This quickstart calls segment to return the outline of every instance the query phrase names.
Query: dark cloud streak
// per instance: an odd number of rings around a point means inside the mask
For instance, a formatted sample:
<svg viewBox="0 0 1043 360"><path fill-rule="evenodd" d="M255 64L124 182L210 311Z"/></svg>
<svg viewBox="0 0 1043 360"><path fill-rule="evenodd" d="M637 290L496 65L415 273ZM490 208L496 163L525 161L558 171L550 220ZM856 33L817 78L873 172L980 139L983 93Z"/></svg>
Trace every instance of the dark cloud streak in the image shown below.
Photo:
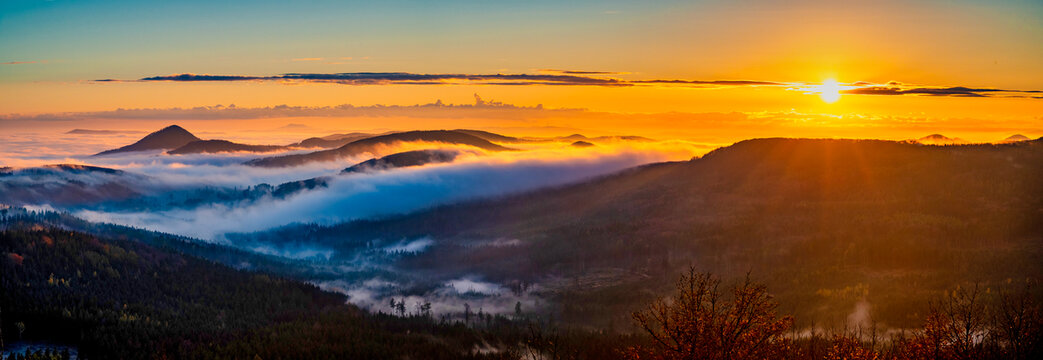
<svg viewBox="0 0 1043 360"><path fill-rule="evenodd" d="M598 71L571 70L551 69L540 69L536 71L543 72L556 73L574 75L612 75L627 74L622 72Z"/></svg>
<svg viewBox="0 0 1043 360"><path fill-rule="evenodd" d="M954 87L933 88L925 87L904 88L896 86L869 86L867 87L852 89L841 91L842 94L859 95L917 95L940 96L965 97L999 97L1003 96L1012 97L1024 97L1028 94L1039 93L1042 91L1030 90L1015 90L984 88Z"/></svg>
<svg viewBox="0 0 1043 360"><path fill-rule="evenodd" d="M793 90L808 90L806 86L815 86L815 84L753 80L646 79L642 80L630 80L603 76L623 73L592 71L541 69L539 74L424 74L401 72L308 73L290 73L268 76L193 74L178 74L147 77L132 81L150 82L155 81L186 82L209 81L272 81L330 83L359 86L368 85L465 85L526 86L540 85L545 86L585 86L618 87L652 86L656 85L703 88L732 87L784 87ZM861 81L847 84L848 89L842 90L841 94L856 95L912 95L966 97L1013 97L1038 98L1033 95L1043 91L964 87L912 86L898 82L879 84ZM122 80L104 79L95 81L109 82Z"/></svg>
<svg viewBox="0 0 1043 360"><path fill-rule="evenodd" d="M187 74L148 77L140 79L142 81L231 81L254 80L262 80L275 79L271 78L252 76L222 75L205 75ZM106 79L106 81L110 81L113 79Z"/></svg>
<svg viewBox="0 0 1043 360"><path fill-rule="evenodd" d="M662 84L685 85L703 85L726 86L788 86L792 84L779 82L744 80L694 80L664 79L657 79L655 80L641 80L631 81L631 83L638 84Z"/></svg>
<svg viewBox="0 0 1043 360"><path fill-rule="evenodd" d="M139 79L139 81L179 81L183 82L200 81L248 81L265 80L276 81L283 80L317 82L331 82L350 85L433 84L444 84L459 81L479 84L489 82L511 82L519 85L540 84L583 85L608 86L630 86L634 84L623 80L572 75L548 74L419 74L399 72L362 72L358 73L334 73L330 74L314 73L293 73L271 76L212 75L206 74L182 74L163 76L156 76Z"/></svg>

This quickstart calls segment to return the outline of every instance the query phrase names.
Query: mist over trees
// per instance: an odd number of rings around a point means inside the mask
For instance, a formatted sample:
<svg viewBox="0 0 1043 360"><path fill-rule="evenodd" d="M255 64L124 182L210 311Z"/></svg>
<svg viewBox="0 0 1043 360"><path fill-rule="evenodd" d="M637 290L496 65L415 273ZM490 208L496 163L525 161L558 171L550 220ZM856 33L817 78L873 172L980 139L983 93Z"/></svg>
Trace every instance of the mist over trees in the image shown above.
<svg viewBox="0 0 1043 360"><path fill-rule="evenodd" d="M1043 226L1038 211L1043 205L1043 142L1038 140L996 145L933 146L879 140L755 139L722 148L692 161L646 165L587 182L504 197L447 205L410 214L327 226L301 225L242 236L246 239L273 243L288 238L324 245L349 260L361 243L377 238L432 238L435 243L420 255L400 258L396 265L413 273L481 274L498 283L529 282L541 284L557 306L564 321L604 327L618 326L629 320L626 314L671 289L672 275L692 265L728 280L751 272L773 287L784 311L796 316L796 326L842 326L858 303L871 308L875 320L894 328L917 327L930 299L941 296L949 287L977 281L987 287L1043 274ZM512 246L484 246L495 239L511 239Z"/></svg>
<svg viewBox="0 0 1043 360"><path fill-rule="evenodd" d="M1040 140L998 145L936 146L876 141L765 139L743 142L687 162L654 164L584 183L517 195L444 206L416 213L328 226L302 225L230 237L240 244L314 245L332 252L318 267L303 267L300 261L133 228L85 222L69 215L0 208L1 329L5 341L43 340L75 345L86 358L174 357L179 358L312 358L316 357L609 359L618 358L957 359L1031 359L1040 357L1040 290L1043 193L1043 153ZM383 253L385 273L416 274L435 280L413 282L407 292L384 299L373 314L344 303L349 299L303 282L340 276L325 270L352 263L363 250ZM508 298L500 313L467 298L459 316L436 313L433 302L419 297L445 279L479 279L484 285L515 294L538 292L542 309ZM425 239L421 251L391 254L382 249L410 244L399 239Z"/></svg>
<svg viewBox="0 0 1043 360"><path fill-rule="evenodd" d="M731 282L693 268L681 275L671 296L652 301L631 314L636 331L620 332L565 326L517 308L513 318L473 310L461 322L433 317L427 304L393 300L386 314L368 314L344 303L344 298L279 276L236 270L183 254L145 245L132 239L120 240L65 230L18 217L5 219L0 229L0 278L4 291L0 296L4 343L26 340L42 340L77 346L80 358L223 358L227 357L302 358L328 357L411 358L662 359L1035 359L1043 352L1043 315L1038 280L1011 281L1001 288L959 287L931 301L918 327L889 332L873 323L870 328L821 330L797 328L768 286L749 276ZM19 354L20 358L56 358L61 352Z"/></svg>

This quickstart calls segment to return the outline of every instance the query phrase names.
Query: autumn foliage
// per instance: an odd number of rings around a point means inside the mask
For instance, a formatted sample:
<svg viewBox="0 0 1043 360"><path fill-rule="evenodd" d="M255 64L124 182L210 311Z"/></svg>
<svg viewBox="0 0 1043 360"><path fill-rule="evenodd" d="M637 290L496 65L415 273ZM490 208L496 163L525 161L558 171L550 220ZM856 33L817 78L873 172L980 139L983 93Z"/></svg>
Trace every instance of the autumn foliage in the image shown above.
<svg viewBox="0 0 1043 360"><path fill-rule="evenodd" d="M931 304L921 328L904 330L885 338L878 338L875 330L870 337L860 332L841 332L825 336L813 333L809 336L801 336L789 331L794 323L792 317L778 315L778 305L768 293L764 285L753 283L748 277L727 292L721 291L721 281L716 277L690 269L677 283L676 293L670 298L652 302L645 310L633 313L633 317L650 339L646 344L628 347L623 353L629 359L816 359L839 360L908 360L1043 359L1043 314L1030 280L1021 291L1004 290L996 292L976 285L957 288Z"/></svg>
<svg viewBox="0 0 1043 360"><path fill-rule="evenodd" d="M792 317L776 315L778 305L768 293L766 286L753 283L749 278L731 289L731 296L726 298L720 289L721 281L709 274L697 273L693 268L677 282L677 294L668 300L659 300L649 305L647 309L633 314L634 318L653 340L651 348L630 348L629 355L633 358L675 359L761 359L780 354L785 348L784 334L793 324Z"/></svg>

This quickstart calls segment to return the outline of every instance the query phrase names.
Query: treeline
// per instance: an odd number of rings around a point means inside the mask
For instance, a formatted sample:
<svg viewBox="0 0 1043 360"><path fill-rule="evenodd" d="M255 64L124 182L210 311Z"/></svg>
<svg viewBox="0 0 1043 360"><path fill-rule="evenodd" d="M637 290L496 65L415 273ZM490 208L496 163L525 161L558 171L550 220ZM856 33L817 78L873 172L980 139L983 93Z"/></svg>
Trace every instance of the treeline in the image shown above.
<svg viewBox="0 0 1043 360"><path fill-rule="evenodd" d="M741 142L688 162L649 165L585 183L500 198L452 204L411 214L326 226L300 226L281 229L264 240L309 236L313 241L336 250L339 257L353 256L358 242L378 238L436 238L439 242L418 256L401 258L395 265L416 273L467 270L497 282L575 279L577 283L597 281L597 286L562 286L548 291L563 321L602 327L626 322L622 314L655 298L671 285L672 275L692 264L730 279L750 271L774 286L774 291L802 327L843 319L862 296L871 301L880 320L899 327L917 327L929 299L938 298L951 285L970 279L995 288L1009 278L1043 275L1043 222L1038 209L1043 208L1043 140L1000 145L930 146L869 140L760 139ZM507 247L473 246L476 239L518 239L518 245Z"/></svg>
<svg viewBox="0 0 1043 360"><path fill-rule="evenodd" d="M515 317L491 316L468 323L440 321L421 307L413 314L369 314L345 303L344 296L324 292L313 286L270 275L242 271L128 240L109 239L46 226L8 223L0 227L0 328L4 343L23 340L46 341L77 346L80 359L131 358L257 358L267 359L316 358L379 358L630 359L1033 359L1042 357L1043 314L1036 280L1010 284L1009 288L962 287L931 303L921 328L898 331L875 326L833 332L795 327L794 317L784 314L766 286L749 279L727 287L719 278L690 269L678 282L672 298L656 301L631 316L639 332L562 328L517 313ZM17 358L60 358L62 354L27 354Z"/></svg>
<svg viewBox="0 0 1043 360"><path fill-rule="evenodd" d="M3 355L7 355L6 360L68 360L73 358L67 347L59 351L57 350L48 348L44 350L28 350Z"/></svg>
<svg viewBox="0 0 1043 360"><path fill-rule="evenodd" d="M94 359L173 358L354 358L498 358L505 353L476 351L485 348L507 348L521 341L521 334L500 329L495 336L488 331L472 329L461 324L439 323L428 317L399 317L369 314L346 303L343 296L321 291L317 287L270 275L246 272L128 240L107 239L51 227L7 225L0 232L0 311L3 340L8 343L21 340L41 340L78 346L80 358Z"/></svg>
<svg viewBox="0 0 1043 360"><path fill-rule="evenodd" d="M1033 279L1006 289L987 289L975 286L954 289L945 296L932 302L920 328L907 329L885 329L872 324L836 330L801 329L794 327L794 317L779 312L779 304L764 285L747 279L726 287L719 278L707 273L698 273L694 268L677 280L674 296L656 301L631 316L642 331L633 335L609 334L585 331L547 331L534 328L527 340L530 359L699 359L890 360L1043 359L1043 311L1038 281Z"/></svg>
<svg viewBox="0 0 1043 360"><path fill-rule="evenodd" d="M126 240L143 243L157 249L210 260L233 267L245 267L257 272L302 278L310 278L309 267L299 266L297 262L274 256L262 254L233 247L201 241L187 237L127 226L103 223L92 223L73 216L66 212L45 211L41 212L30 211L17 207L0 209L0 228L9 227L26 227L39 226L60 228L94 235L102 238Z"/></svg>

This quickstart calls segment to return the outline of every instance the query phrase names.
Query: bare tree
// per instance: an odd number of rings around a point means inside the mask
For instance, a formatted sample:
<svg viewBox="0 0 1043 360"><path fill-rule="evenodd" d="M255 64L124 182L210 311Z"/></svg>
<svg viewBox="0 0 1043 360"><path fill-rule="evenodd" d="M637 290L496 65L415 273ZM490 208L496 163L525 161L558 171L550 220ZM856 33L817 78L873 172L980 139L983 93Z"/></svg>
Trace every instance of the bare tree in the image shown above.
<svg viewBox="0 0 1043 360"><path fill-rule="evenodd" d="M931 304L922 330L907 343L901 357L912 359L948 359L955 360L984 358L986 349L985 344L991 343L988 322L989 316L979 286L975 285L972 289L959 288L949 293L945 299Z"/></svg>
<svg viewBox="0 0 1043 360"><path fill-rule="evenodd" d="M993 329L996 339L1000 342L1009 358L1016 359L1038 359L1043 357L1043 313L1038 302L1032 297L1031 282L1020 293L1001 292L998 306L993 316Z"/></svg>
<svg viewBox="0 0 1043 360"><path fill-rule="evenodd" d="M695 272L695 268L690 268L688 274L682 275L677 284L677 292L671 299L654 301L646 310L634 313L633 317L653 340L653 349L636 349L630 352L631 357L641 357L643 353L651 357L667 359L764 359L778 354L784 347L783 333L793 325L792 317L776 315L778 305L768 293L764 285L752 283L748 274L744 282L732 288L732 297L725 299L720 290L721 281L709 274Z"/></svg>

